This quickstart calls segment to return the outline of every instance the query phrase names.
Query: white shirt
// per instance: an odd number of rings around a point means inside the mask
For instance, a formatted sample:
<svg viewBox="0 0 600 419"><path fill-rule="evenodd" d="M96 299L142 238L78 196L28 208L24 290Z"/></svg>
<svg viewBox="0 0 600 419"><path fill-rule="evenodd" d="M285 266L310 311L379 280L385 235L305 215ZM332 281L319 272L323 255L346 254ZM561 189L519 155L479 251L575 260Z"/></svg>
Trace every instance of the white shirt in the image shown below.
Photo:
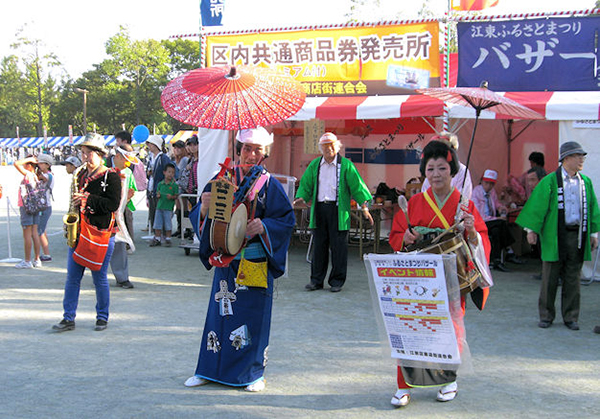
<svg viewBox="0 0 600 419"><path fill-rule="evenodd" d="M581 180L578 173L571 177L564 168L562 168L563 184L563 192L565 208L565 225L579 225L581 221L581 197L580 184Z"/></svg>
<svg viewBox="0 0 600 419"><path fill-rule="evenodd" d="M337 154L331 163L327 163L324 157L321 159L318 178L318 193L317 200L318 202L329 201L336 201L337 195Z"/></svg>

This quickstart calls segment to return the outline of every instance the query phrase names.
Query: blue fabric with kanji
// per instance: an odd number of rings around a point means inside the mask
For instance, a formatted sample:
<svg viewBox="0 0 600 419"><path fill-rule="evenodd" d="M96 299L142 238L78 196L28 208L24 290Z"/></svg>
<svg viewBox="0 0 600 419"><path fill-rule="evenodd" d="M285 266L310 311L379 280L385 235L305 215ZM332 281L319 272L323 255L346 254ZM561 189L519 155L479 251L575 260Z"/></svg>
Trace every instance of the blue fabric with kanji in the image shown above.
<svg viewBox="0 0 600 419"><path fill-rule="evenodd" d="M504 21L491 21L459 22L457 26L458 38L458 74L457 87L478 87L483 80L488 81L490 89L497 91L589 91L600 90L600 73L598 69L598 56L597 35L600 28L600 17L583 17L569 18L555 17L557 18L528 19Z"/></svg>
<svg viewBox="0 0 600 419"><path fill-rule="evenodd" d="M198 363L195 374L204 379L232 386L246 386L262 379L267 361L267 354L270 330L274 279L284 274L288 247L295 221L293 210L288 197L281 184L274 177L269 177L268 181L259 191L256 206L255 218L260 218L265 228L265 233L250 240L244 251L244 258L254 262L268 261L267 288L253 287L236 287L235 280L239 264L239 256L226 268L215 268L212 287L202 339ZM213 252L210 243L210 227L211 219L207 219L202 229L200 241L200 259L208 270L212 268L208 261ZM236 184L240 183L240 172L236 172ZM210 183L204 190L209 191Z"/></svg>

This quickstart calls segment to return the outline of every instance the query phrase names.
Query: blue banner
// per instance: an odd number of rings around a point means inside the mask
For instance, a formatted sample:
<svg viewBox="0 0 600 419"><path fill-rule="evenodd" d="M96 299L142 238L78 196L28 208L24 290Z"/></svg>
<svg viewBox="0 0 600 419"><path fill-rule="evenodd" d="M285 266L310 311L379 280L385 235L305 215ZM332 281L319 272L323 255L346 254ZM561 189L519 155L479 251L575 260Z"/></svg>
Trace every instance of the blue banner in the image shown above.
<svg viewBox="0 0 600 419"><path fill-rule="evenodd" d="M598 34L600 27L600 17L582 17L580 18L557 18L478 22L459 22L457 27L458 35L458 78L457 85L461 87L478 87L483 80L488 80L490 90L501 91L589 91L600 90L600 72L598 68Z"/></svg>
<svg viewBox="0 0 600 419"><path fill-rule="evenodd" d="M380 150L360 148L345 148L345 157L349 159L354 163L359 163L382 164L386 165L395 164L420 164L420 152L413 149L386 149Z"/></svg>
<svg viewBox="0 0 600 419"><path fill-rule="evenodd" d="M201 5L200 10L201 14L202 26L222 26L222 20L225 0L201 0Z"/></svg>

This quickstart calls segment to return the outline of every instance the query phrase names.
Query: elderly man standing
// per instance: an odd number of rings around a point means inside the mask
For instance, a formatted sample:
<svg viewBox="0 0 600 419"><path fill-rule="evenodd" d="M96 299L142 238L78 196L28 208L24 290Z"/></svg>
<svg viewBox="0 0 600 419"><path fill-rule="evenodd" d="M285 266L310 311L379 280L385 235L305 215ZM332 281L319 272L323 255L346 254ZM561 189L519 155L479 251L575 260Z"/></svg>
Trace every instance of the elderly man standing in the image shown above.
<svg viewBox="0 0 600 419"><path fill-rule="evenodd" d="M539 328L550 328L555 317L555 308L554 304L560 277L563 281L561 297L561 310L564 323L570 330L579 330L578 320L580 305L580 272L584 260L591 260L591 251L598 246L597 233L600 229L600 214L597 201L590 178L579 173L582 169L586 153L578 142L567 142L560 146L560 165L556 171L544 177L535 188L516 221L520 225L526 229L528 242L533 245L537 242L537 234L540 234L542 257L542 281L538 307L540 319Z"/></svg>
<svg viewBox="0 0 600 419"><path fill-rule="evenodd" d="M331 292L339 292L345 283L347 270L347 242L351 216L351 197L361 205L364 217L373 225L373 220L367 205L372 196L353 163L348 159L338 154L342 144L333 133L324 133L319 142L319 146L322 156L312 161L301 179L294 204L305 204L312 201L309 228L313 230L313 257L311 269L311 282L305 286L306 290L311 291L322 289L329 262L329 251L331 251L332 267L328 280Z"/></svg>

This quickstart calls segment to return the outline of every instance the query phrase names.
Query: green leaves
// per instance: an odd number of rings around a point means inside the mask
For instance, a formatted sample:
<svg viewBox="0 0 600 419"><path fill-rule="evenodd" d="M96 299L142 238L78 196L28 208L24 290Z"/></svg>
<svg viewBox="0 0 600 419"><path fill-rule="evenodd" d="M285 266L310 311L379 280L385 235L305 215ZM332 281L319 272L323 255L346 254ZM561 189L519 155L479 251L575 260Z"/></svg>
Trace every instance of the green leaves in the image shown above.
<svg viewBox="0 0 600 419"><path fill-rule="evenodd" d="M75 86L87 90L86 116L88 130L92 130L95 124L98 133L109 134L121 130L123 123L126 129L131 130L137 125L157 126L157 133L174 133L181 127L180 123L167 116L160 103L160 94L165 85L176 76L197 67L199 60L199 45L197 41L180 39L172 40L132 40L127 27L122 26L117 33L106 41L105 46L108 57L74 81L65 72L59 81L51 76L56 73L53 69L62 65L54 53L46 51L40 40L28 39L20 30L14 44L16 54L3 58L0 62L0 137L14 137L16 126L19 126L21 136L43 136L43 126L49 126L49 135L67 135L69 125L73 125L74 135L83 135L83 95L74 91Z"/></svg>

